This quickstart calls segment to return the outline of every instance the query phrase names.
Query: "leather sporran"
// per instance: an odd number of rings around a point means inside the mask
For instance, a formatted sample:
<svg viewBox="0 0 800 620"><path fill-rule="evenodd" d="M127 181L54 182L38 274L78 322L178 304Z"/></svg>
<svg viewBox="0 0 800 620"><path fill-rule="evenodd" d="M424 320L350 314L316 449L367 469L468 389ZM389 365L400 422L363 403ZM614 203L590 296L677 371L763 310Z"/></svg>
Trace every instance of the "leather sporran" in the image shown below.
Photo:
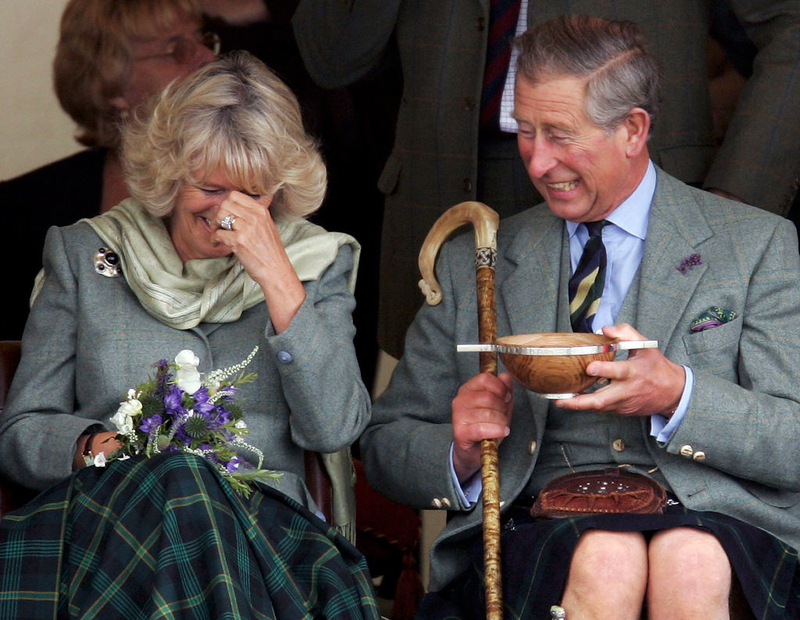
<svg viewBox="0 0 800 620"><path fill-rule="evenodd" d="M630 472L617 468L572 473L559 477L546 484L536 498L530 512L534 518L554 518L586 515L632 513L644 514L664 513L667 501L666 491L657 481L647 476Z"/></svg>

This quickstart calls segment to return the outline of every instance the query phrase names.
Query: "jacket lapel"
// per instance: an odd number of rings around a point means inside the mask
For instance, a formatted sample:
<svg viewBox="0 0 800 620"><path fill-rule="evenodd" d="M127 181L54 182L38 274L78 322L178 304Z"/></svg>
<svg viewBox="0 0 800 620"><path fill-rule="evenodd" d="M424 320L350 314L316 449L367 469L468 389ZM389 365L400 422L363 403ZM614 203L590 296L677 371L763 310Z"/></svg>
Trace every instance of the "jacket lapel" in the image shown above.
<svg viewBox="0 0 800 620"><path fill-rule="evenodd" d="M519 231L511 231L512 238L505 249L500 247L502 264L498 267L499 299L498 315L507 317L507 323L498 324L498 336L556 331L559 281L561 268L564 227L563 221L552 214L545 204L533 208L532 218L527 219ZM503 221L513 228L516 218Z"/></svg>
<svg viewBox="0 0 800 620"><path fill-rule="evenodd" d="M659 340L663 352L677 330L687 330L688 326L678 325L679 318L684 315L687 306L707 268L706 264L700 264L688 269L679 269L685 260L698 252L698 246L713 235L695 200L684 191L676 193L676 181L658 169L657 185L650 216L644 254L640 268L639 293L635 324L636 329L648 338Z"/></svg>

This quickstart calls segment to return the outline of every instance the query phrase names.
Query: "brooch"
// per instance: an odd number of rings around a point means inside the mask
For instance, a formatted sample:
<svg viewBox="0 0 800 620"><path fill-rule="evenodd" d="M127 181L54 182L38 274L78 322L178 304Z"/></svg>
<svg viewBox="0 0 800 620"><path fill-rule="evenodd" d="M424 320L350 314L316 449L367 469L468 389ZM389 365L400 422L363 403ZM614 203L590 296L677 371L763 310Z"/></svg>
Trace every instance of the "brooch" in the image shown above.
<svg viewBox="0 0 800 620"><path fill-rule="evenodd" d="M683 259L682 263L676 268L679 272L685 275L686 273L698 265L702 265L702 262L700 254L695 253Z"/></svg>
<svg viewBox="0 0 800 620"><path fill-rule="evenodd" d="M118 277L122 274L119 256L114 252L104 247L100 247L96 253L94 258L95 262L95 271L99 274L108 277Z"/></svg>

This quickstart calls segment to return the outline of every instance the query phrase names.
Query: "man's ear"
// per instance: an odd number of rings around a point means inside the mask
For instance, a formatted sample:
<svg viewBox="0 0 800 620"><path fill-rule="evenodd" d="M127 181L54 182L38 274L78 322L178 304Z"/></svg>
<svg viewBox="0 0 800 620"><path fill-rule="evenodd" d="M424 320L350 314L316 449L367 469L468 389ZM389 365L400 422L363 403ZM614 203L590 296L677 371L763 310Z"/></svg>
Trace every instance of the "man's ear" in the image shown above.
<svg viewBox="0 0 800 620"><path fill-rule="evenodd" d="M626 142L626 152L629 157L635 157L639 155L646 146L650 128L650 114L641 108L636 107L631 109L624 123L624 127L627 133Z"/></svg>

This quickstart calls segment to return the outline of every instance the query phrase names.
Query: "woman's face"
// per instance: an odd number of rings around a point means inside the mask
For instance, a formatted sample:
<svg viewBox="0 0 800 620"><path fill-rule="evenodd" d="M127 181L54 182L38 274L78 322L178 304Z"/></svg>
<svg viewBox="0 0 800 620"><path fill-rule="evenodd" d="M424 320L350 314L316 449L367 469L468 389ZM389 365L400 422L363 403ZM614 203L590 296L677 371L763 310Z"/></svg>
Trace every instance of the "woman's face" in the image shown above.
<svg viewBox="0 0 800 620"><path fill-rule="evenodd" d="M209 176L205 182L194 185L185 183L179 193L168 225L173 243L179 256L184 263L192 259L215 258L227 256L231 253L231 248L215 240L214 233L220 229L220 219L216 216L220 206L233 191L239 191L264 204L265 209L269 209L270 197L255 195L244 190L229 181L225 173L215 172Z"/></svg>
<svg viewBox="0 0 800 620"><path fill-rule="evenodd" d="M120 110L134 110L150 97L159 92L172 81L183 79L214 59L214 52L204 44L202 24L199 19L183 14L178 18L170 29L153 38L132 40L133 55L121 95L111 100L112 105Z"/></svg>

